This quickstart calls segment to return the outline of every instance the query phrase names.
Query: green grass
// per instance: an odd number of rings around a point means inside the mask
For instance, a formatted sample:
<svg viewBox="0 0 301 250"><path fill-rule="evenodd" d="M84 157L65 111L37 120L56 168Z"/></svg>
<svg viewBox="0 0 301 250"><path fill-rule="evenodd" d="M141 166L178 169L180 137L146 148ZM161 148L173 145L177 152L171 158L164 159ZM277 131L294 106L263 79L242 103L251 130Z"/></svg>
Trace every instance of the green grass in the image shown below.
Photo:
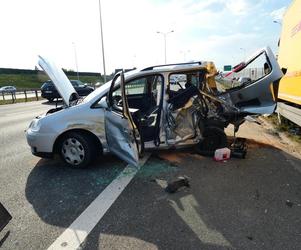
<svg viewBox="0 0 301 250"><path fill-rule="evenodd" d="M40 88L43 83L49 79L45 74L39 73L37 74L0 74L0 87L10 85L14 86L18 89ZM100 82L100 77L94 76L80 76L79 78L82 82L87 83L92 83L93 86L96 82ZM77 80L77 76L71 76L67 78L71 79L69 80Z"/></svg>
<svg viewBox="0 0 301 250"><path fill-rule="evenodd" d="M9 104L17 103L21 103L26 102L25 98L22 98L14 100L14 103L13 100L0 100L0 105ZM29 97L28 99L27 97L27 102L37 101L36 97ZM44 98L39 97L39 100L41 100Z"/></svg>
<svg viewBox="0 0 301 250"><path fill-rule="evenodd" d="M279 124L277 114L270 115L272 116L267 117L267 120L271 122L273 124L276 131L277 132L283 132L289 137L293 140L299 143L301 143L301 128L297 125L287 119L283 117L281 117L281 124Z"/></svg>

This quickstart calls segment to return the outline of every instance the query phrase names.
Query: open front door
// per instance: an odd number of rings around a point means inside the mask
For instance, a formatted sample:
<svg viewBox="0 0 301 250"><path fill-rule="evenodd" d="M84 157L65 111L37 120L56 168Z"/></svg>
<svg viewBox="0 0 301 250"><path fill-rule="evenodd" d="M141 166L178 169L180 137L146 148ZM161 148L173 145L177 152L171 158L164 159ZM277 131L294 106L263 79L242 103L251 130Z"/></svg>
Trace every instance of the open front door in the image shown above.
<svg viewBox="0 0 301 250"><path fill-rule="evenodd" d="M234 67L233 71L227 74L226 77L232 79L233 87L227 91L224 95L225 99L231 100L232 104L239 108L240 112L254 114L269 114L273 113L276 107L279 80L280 80L283 74L275 58L273 53L269 47L267 47L260 50L247 60Z"/></svg>
<svg viewBox="0 0 301 250"><path fill-rule="evenodd" d="M112 81L111 87L107 97L108 108L105 112L105 127L108 146L110 151L123 160L132 165L138 166L139 159L138 144L137 139L139 136L138 131L132 117L129 109L125 91L125 86L124 73L119 71L114 77ZM115 91L122 95L113 95L114 90L116 90L117 85L116 85L118 79L120 82L120 91Z"/></svg>

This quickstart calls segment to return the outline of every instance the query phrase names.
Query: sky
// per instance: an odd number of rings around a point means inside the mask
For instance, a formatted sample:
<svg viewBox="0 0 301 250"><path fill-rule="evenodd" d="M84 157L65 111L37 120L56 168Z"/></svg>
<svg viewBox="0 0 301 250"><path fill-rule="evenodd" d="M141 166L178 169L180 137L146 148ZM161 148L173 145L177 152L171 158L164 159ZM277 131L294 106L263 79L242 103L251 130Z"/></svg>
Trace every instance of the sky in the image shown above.
<svg viewBox="0 0 301 250"><path fill-rule="evenodd" d="M167 63L175 63L194 60L205 61L213 61L219 69L225 64L235 65L260 48L268 45L277 53L277 44L280 34L282 16L292 0L153 0L101 0L106 73L110 74L117 68L141 68L164 63L164 35L156 33L174 31L166 36L167 46ZM66 69L76 70L76 56L79 71L103 72L99 15L99 0L0 0L0 9L1 36L0 45L0 67L9 68L21 68L34 69L38 61L38 55L51 59L58 65Z"/></svg>

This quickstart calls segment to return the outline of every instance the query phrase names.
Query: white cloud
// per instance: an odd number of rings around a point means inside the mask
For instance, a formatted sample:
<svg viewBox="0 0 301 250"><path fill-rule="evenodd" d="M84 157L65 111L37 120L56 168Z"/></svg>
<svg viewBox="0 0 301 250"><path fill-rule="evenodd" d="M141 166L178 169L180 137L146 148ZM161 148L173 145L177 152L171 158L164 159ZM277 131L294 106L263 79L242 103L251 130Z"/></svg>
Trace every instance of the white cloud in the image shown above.
<svg viewBox="0 0 301 250"><path fill-rule="evenodd" d="M263 9L263 6L266 0L259 0L255 1L247 0L221 0L225 5L226 6L228 11L232 14L236 16L244 16L248 15L252 16L252 15L255 11L257 12Z"/></svg>
<svg viewBox="0 0 301 250"><path fill-rule="evenodd" d="M243 15L247 13L252 7L252 2L249 2L245 0L227 0L229 1L225 1L225 3L229 11L231 12L235 15Z"/></svg>
<svg viewBox="0 0 301 250"><path fill-rule="evenodd" d="M270 13L270 15L273 19L279 21L277 20L282 20L284 14L287 8L288 7L282 7L280 8L275 10Z"/></svg>
<svg viewBox="0 0 301 250"><path fill-rule="evenodd" d="M258 46L263 46L255 42L259 36L257 33L234 33L236 34L224 35L213 35L201 41L195 41L190 47L194 48L189 54L190 60L197 60L214 61L217 67L227 64L237 64L247 56L257 50ZM239 49L243 47L243 50Z"/></svg>

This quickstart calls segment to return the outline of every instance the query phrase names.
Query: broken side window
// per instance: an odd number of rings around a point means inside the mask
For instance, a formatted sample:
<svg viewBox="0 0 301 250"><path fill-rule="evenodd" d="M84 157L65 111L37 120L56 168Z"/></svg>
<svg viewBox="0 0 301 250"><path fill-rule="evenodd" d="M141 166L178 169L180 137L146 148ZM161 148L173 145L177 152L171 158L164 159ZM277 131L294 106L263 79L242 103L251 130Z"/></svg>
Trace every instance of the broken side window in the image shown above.
<svg viewBox="0 0 301 250"><path fill-rule="evenodd" d="M172 97L191 86L195 86L199 89L201 89L203 85L205 77L205 73L202 71L191 71L187 72L184 72L172 73L169 75L168 84L168 89L170 99Z"/></svg>
<svg viewBox="0 0 301 250"><path fill-rule="evenodd" d="M232 72L228 73L225 78L217 79L217 80L222 86L222 88L226 90L228 89L239 88L244 87L255 82L269 74L271 71L271 67L265 52L263 52L255 58L247 62L243 62L235 66Z"/></svg>

